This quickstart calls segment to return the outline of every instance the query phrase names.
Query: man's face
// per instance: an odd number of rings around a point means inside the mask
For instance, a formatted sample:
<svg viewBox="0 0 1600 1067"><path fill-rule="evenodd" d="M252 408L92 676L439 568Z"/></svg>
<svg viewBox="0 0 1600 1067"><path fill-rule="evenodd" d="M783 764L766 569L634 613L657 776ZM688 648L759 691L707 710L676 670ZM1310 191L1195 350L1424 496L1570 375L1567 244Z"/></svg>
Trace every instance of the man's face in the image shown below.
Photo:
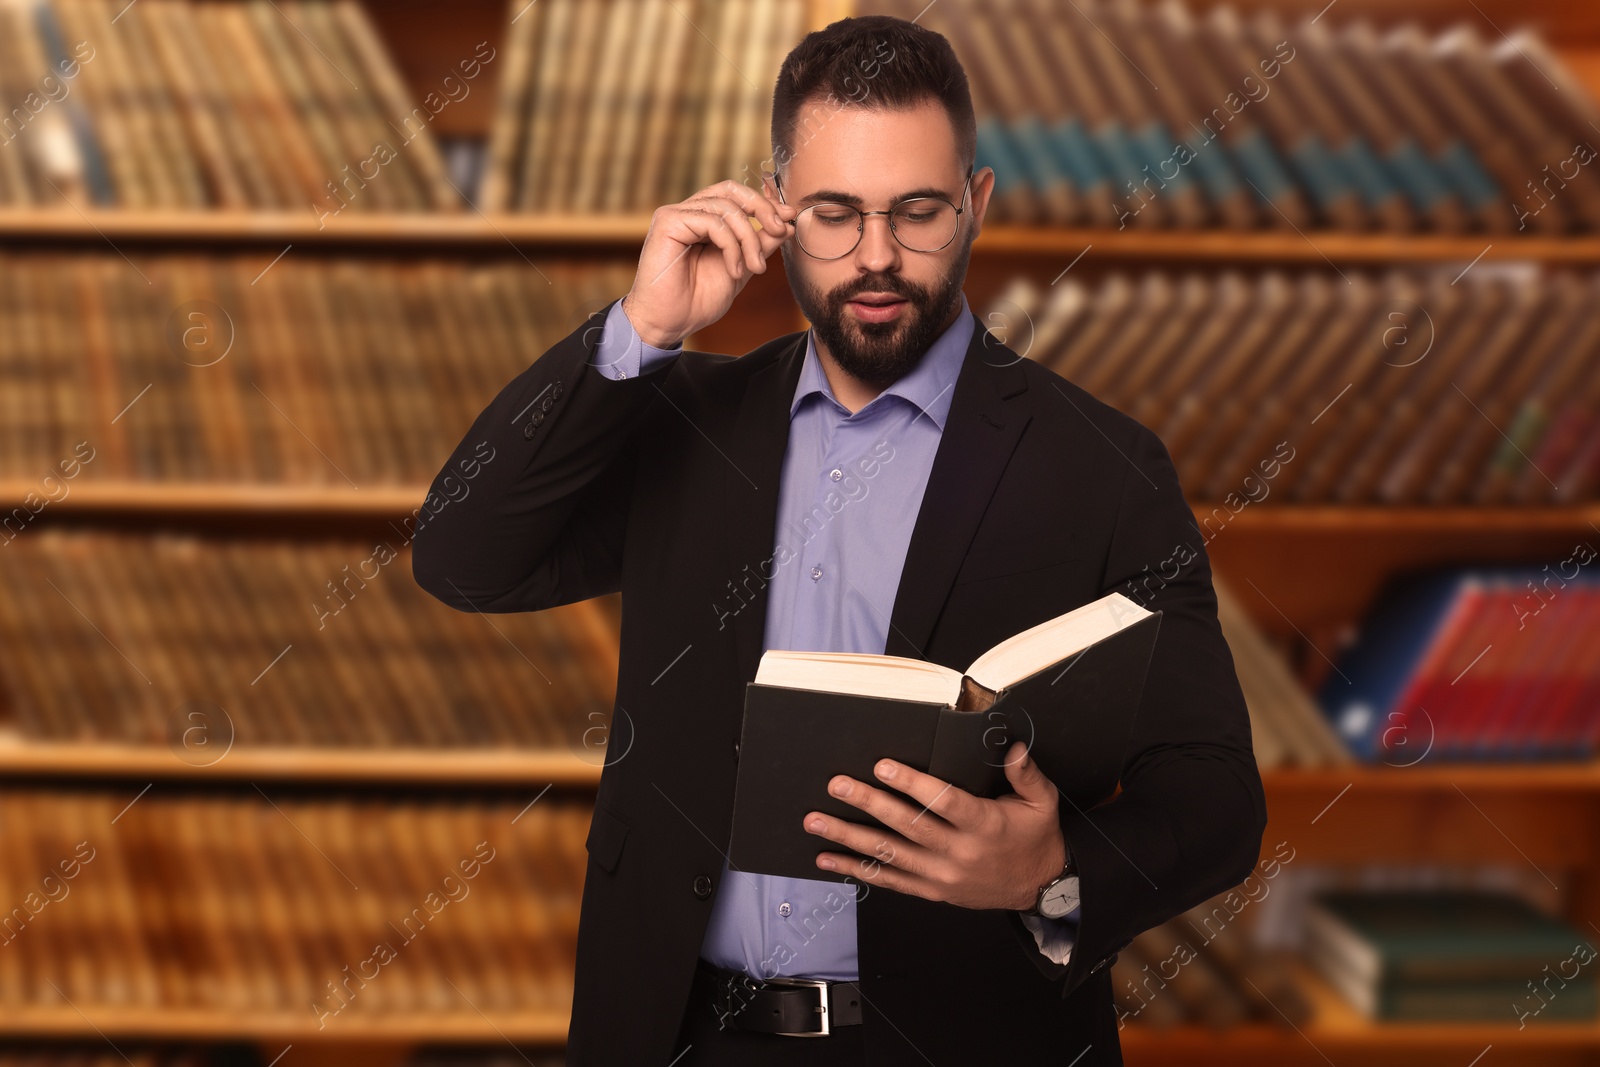
<svg viewBox="0 0 1600 1067"><path fill-rule="evenodd" d="M835 260L816 260L791 240L782 246L786 274L796 300L828 354L850 375L881 390L913 369L958 310L970 252L993 183L988 167L974 174L969 194L951 123L939 103L930 101L912 110L806 107L783 179L783 200L800 209L821 202L847 203L862 211L887 210L912 193L938 192L962 210L954 240L940 251L929 253L907 250L890 232L887 215L865 217L861 239L853 251ZM777 199L777 187L767 178L767 194Z"/></svg>

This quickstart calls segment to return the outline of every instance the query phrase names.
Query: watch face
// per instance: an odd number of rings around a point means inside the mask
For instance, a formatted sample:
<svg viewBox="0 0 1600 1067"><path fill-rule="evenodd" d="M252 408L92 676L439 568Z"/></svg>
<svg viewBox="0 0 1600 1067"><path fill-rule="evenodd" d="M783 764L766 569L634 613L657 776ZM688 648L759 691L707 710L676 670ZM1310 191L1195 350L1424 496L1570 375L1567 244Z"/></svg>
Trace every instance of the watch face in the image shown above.
<svg viewBox="0 0 1600 1067"><path fill-rule="evenodd" d="M1079 906L1080 902L1079 892L1080 888L1079 878L1073 874L1058 879L1049 886L1042 895L1038 909L1041 914L1049 918L1062 918Z"/></svg>

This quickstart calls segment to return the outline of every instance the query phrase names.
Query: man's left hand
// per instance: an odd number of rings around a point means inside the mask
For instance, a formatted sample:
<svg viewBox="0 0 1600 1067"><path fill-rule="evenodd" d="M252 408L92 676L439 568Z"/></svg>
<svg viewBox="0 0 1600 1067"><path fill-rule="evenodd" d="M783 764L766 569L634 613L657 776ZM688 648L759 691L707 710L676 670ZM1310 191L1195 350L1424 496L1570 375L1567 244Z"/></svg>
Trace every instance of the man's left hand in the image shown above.
<svg viewBox="0 0 1600 1067"><path fill-rule="evenodd" d="M861 857L828 852L817 855L818 867L844 872L874 886L970 908L1028 910L1035 905L1038 888L1060 874L1068 856L1058 820L1058 790L1029 756L1025 745L1017 741L1006 755L1005 772L1014 792L994 799L982 798L896 761L882 760L874 767L879 779L898 792L891 792L840 774L829 782L830 793L876 818L898 834L813 812L803 819L806 830L860 853Z"/></svg>

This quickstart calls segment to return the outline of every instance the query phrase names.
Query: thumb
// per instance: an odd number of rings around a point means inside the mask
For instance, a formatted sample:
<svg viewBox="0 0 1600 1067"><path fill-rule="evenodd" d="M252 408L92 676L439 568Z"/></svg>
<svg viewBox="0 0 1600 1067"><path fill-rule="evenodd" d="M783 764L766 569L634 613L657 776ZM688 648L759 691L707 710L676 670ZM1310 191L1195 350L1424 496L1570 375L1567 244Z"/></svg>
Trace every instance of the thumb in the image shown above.
<svg viewBox="0 0 1600 1067"><path fill-rule="evenodd" d="M1017 741L1008 752L1005 761L1006 775L1015 792L1027 800L1041 802L1049 798L1055 788L1032 758L1025 742Z"/></svg>

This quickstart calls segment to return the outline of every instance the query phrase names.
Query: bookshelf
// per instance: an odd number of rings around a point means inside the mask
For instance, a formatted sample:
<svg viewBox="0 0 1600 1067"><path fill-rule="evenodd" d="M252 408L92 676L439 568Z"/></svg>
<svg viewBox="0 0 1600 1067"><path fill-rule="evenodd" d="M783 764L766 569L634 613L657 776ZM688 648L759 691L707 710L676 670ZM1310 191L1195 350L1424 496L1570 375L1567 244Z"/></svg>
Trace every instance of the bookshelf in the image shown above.
<svg viewBox="0 0 1600 1067"><path fill-rule="evenodd" d="M1600 921L1600 766L1585 764L1277 769L1264 774L1271 818L1267 840L1291 839L1309 863L1348 864L1373 861L1528 862L1560 874L1575 922ZM1259 625L1282 641L1328 647L1362 615L1384 578L1408 567L1447 560L1544 558L1600 526L1600 504L1534 508L1251 506L1206 546L1219 571L1231 575ZM481 212L466 207L448 212L347 212L323 222L310 210L118 210L78 207L0 210L0 243L68 252L113 246L135 257L184 251L257 253L265 261L287 245L314 255L443 256L469 262L498 257L576 256L623 263L635 255L649 216ZM1018 273L1048 282L1081 253L1081 269L1281 267L1497 262L1600 266L1600 235L1540 236L1067 228L996 225L975 244L967 294L977 312ZM585 797L599 780L599 761L568 751L243 747L215 765L190 767L163 747L88 742L0 742L0 777L76 788L143 784L245 791L253 781L298 789L407 787L419 792L501 787L531 797L544 788ZM314 1060L399 1064L418 1046L450 1042L560 1047L567 1017L558 1009L351 1017L326 1034L306 1012L110 1007L86 1015L71 1008L6 1010L0 1038L96 1038L251 1042L269 1059L288 1041ZM1128 1063L1317 1063L1356 1055L1369 1064L1468 1063L1487 1046L1532 1065L1585 1064L1600 1055L1600 1024L1536 1026L1373 1024L1360 1017L1315 974L1296 968L1315 1014L1303 1029L1255 1024L1215 1033L1194 1026L1162 1031L1135 1025L1122 1033ZM85 481L49 510L48 523L144 530L173 526L246 534L277 527L307 536L370 530L412 513L427 487ZM466 0L443 19L428 5L364 4L413 94L425 94L478 40L503 41L506 4ZM1493 26L1531 25L1545 30L1570 70L1600 93L1600 8L1561 0L1477 0L1475 12ZM691 347L736 352L803 325L791 308L780 260L753 281L726 320L691 341ZM492 87L502 68L492 67L471 98L441 113L435 132L446 138L485 139L494 121ZM1400 10L1433 29L1474 14L1449 0L1407 0ZM1395 22L1396 7L1378 0L1339 0L1334 16ZM813 29L868 5L845 0L808 0L806 22ZM1318 0L1249 0L1296 18L1324 7ZM0 482L0 502L11 508L37 486L21 479Z"/></svg>

